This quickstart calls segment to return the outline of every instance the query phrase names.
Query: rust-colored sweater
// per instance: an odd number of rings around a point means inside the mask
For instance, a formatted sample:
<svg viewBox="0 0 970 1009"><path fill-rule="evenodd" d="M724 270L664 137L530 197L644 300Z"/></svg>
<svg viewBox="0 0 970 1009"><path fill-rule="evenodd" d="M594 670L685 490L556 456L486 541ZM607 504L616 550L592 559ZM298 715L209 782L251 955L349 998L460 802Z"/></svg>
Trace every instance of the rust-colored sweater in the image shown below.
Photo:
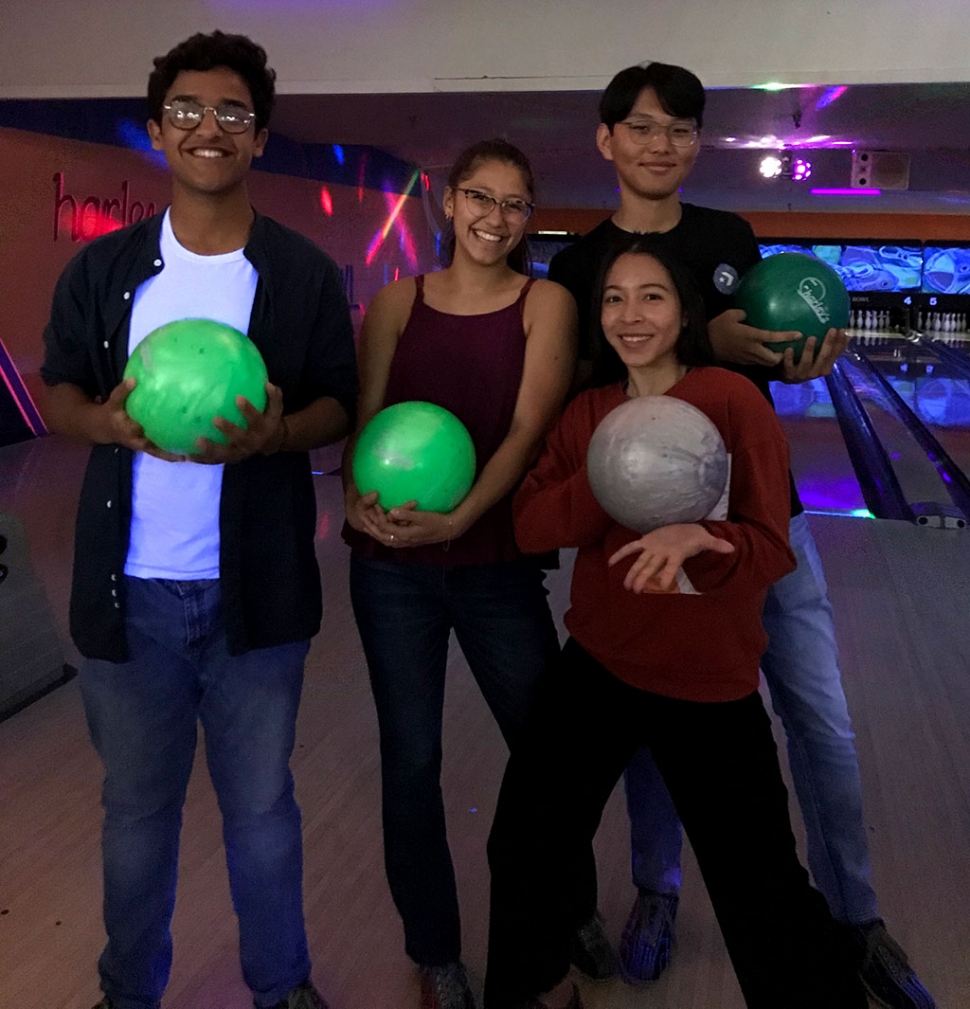
<svg viewBox="0 0 970 1009"><path fill-rule="evenodd" d="M617 549L641 535L614 522L595 500L587 477L586 458L589 442L598 423L627 397L620 384L586 391L573 400L551 434L536 467L529 473L514 500L515 534L521 550L533 554L566 547L578 547L571 588L571 606L565 617L566 627L579 644L618 678L640 689L680 699L712 702L740 699L758 688L759 662L768 641L760 619L768 587L796 567L788 542L789 511L789 447L773 410L749 380L722 368L695 368L666 393L700 408L718 428L731 460L726 520L701 522L710 533L734 544L732 554L705 552L684 562L683 574L696 592L646 593L637 595L623 588L623 579L635 558L627 558L610 569L606 561Z"/></svg>

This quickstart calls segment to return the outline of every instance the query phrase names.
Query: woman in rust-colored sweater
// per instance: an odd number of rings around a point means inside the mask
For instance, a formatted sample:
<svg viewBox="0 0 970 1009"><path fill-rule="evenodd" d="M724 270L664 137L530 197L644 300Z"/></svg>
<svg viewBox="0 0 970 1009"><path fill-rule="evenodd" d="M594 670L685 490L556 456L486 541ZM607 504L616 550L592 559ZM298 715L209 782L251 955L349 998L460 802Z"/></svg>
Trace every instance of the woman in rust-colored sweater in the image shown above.
<svg viewBox="0 0 970 1009"><path fill-rule="evenodd" d="M788 443L770 406L747 379L709 365L712 359L699 295L687 270L646 238L606 261L598 290L602 329L599 384L575 398L549 437L543 455L515 497L516 540L527 553L577 547L567 628L571 634L554 674L548 678L509 762L489 846L493 890L485 1009L581 1009L580 995L567 978L576 909L569 883L595 877L592 841L605 803L635 750L649 745L691 840L747 1004L752 1009L863 1009L865 998L829 912L798 860L775 745L758 691L759 661L767 640L760 619L766 590L795 566L787 541L789 512ZM585 465L589 441L600 420L629 397L674 396L702 410L719 430L731 460L726 517L664 527L642 536L608 517L591 492Z"/></svg>

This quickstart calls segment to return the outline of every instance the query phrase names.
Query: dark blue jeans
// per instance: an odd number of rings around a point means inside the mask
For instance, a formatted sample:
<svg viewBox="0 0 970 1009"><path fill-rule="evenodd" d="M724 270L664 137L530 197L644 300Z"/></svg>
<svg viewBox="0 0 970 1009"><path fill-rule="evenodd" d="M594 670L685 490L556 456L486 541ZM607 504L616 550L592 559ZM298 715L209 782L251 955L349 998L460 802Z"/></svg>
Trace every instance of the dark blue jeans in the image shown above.
<svg viewBox="0 0 970 1009"><path fill-rule="evenodd" d="M406 953L420 965L441 965L461 958L460 922L454 872L447 839L440 781L442 718L449 634L452 629L483 695L507 742L519 731L545 668L558 654L557 633L547 604L542 572L529 561L450 567L380 561L353 555L351 567L351 598L368 665L380 728L385 862L391 892L404 924Z"/></svg>
<svg viewBox="0 0 970 1009"><path fill-rule="evenodd" d="M170 922L174 906L182 809L196 748L198 721L203 725L208 768L220 806L232 898L239 921L242 970L258 1006L273 1006L311 973L303 920L301 820L289 767L308 641L252 651L237 657L227 653L218 580L180 582L127 578L127 629L131 660L122 664L90 659L83 662L80 681L91 737L106 769L103 797L104 916L108 942L99 962L102 987L116 1009L157 1009L168 979L172 956Z"/></svg>

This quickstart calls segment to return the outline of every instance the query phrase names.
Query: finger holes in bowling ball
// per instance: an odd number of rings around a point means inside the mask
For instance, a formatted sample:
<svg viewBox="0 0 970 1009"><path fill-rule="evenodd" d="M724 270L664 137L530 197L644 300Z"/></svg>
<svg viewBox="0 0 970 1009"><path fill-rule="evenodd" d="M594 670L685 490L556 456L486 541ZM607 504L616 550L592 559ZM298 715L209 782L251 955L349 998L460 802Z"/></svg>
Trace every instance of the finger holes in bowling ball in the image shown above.
<svg viewBox="0 0 970 1009"><path fill-rule="evenodd" d="M772 351L783 352L791 346L797 365L808 338L815 336L819 345L831 328L842 329L849 323L850 297L839 274L819 258L799 253L786 252L771 256L757 263L740 281L735 298L736 306L746 312L745 322L752 327L777 333L791 331L802 334L795 340L765 344Z"/></svg>

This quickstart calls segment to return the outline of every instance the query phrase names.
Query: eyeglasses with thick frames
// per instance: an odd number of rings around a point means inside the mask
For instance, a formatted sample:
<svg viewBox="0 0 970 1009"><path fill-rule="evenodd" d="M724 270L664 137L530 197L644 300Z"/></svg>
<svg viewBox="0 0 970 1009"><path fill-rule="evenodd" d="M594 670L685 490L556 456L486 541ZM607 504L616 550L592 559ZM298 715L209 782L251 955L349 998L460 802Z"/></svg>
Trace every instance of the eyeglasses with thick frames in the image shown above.
<svg viewBox="0 0 970 1009"><path fill-rule="evenodd" d="M621 120L617 125L623 125L628 129L631 139L635 144L643 146L650 142L659 134L664 133L672 145L683 148L691 147L698 139L698 129L690 123L676 122L665 126L650 119L643 119Z"/></svg>
<svg viewBox="0 0 970 1009"><path fill-rule="evenodd" d="M219 127L228 134L243 134L254 122L257 114L240 106L231 104L221 104L217 107L210 107L191 100L175 100L163 106L163 110L167 115L168 121L177 129L188 131L195 129L201 124L207 112L212 112Z"/></svg>
<svg viewBox="0 0 970 1009"><path fill-rule="evenodd" d="M470 212L477 217L486 217L497 205L500 209L503 217L513 223L520 223L526 221L534 208L532 204L517 198L509 198L500 201L486 192L475 189L457 187L457 191L463 193L466 199L466 204Z"/></svg>

